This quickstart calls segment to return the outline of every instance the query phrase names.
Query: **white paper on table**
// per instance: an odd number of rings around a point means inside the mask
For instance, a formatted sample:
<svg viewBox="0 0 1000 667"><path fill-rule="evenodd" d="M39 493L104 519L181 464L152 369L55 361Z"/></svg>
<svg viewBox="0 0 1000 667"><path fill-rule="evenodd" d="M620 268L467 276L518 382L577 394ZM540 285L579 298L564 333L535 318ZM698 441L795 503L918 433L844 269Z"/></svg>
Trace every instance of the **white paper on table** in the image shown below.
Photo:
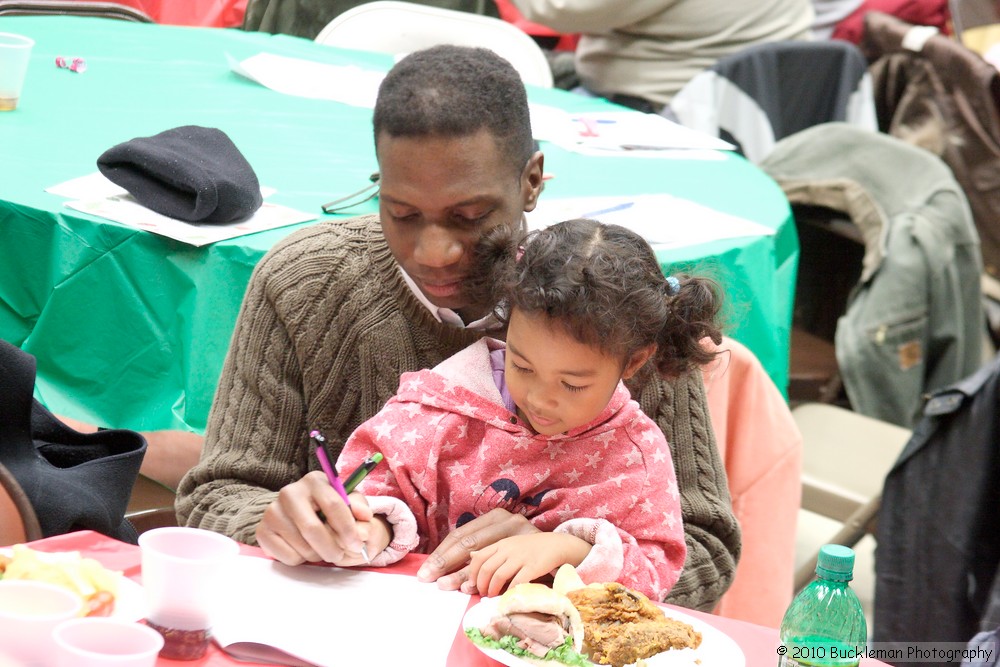
<svg viewBox="0 0 1000 667"><path fill-rule="evenodd" d="M639 150L633 149L625 151L614 149L608 149L583 145L577 145L571 149L574 153L595 157L620 157L648 159L699 161L721 161L726 159L725 152L719 150L701 149L657 149Z"/></svg>
<svg viewBox="0 0 1000 667"><path fill-rule="evenodd" d="M420 582L413 576L307 565L291 567L263 558L241 555L230 569L225 595L221 595L213 616L213 636L222 649L237 657L282 664L327 667L346 665L444 665L471 598L457 591L442 591L433 583Z"/></svg>
<svg viewBox="0 0 1000 667"><path fill-rule="evenodd" d="M45 189L49 193L75 200L92 200L127 195L127 190L108 179L99 171L63 182ZM276 192L276 188L261 186L262 197L266 198Z"/></svg>
<svg viewBox="0 0 1000 667"><path fill-rule="evenodd" d="M386 72L370 70L355 66L340 66L263 52L239 62L230 54L226 54L231 69L238 74L278 92L302 97L332 100L359 107L374 108L379 86Z"/></svg>
<svg viewBox="0 0 1000 667"><path fill-rule="evenodd" d="M71 199L88 200L109 198L128 194L125 189L106 178L101 172L97 171L90 174L69 180L47 188L46 192Z"/></svg>
<svg viewBox="0 0 1000 667"><path fill-rule="evenodd" d="M46 192L76 200L64 203L68 207L132 227L171 238L195 246L202 246L219 241L302 222L315 220L318 216L280 205L266 202L247 220L231 223L190 223L165 216L141 205L123 188L115 184L98 171L46 188ZM261 187L262 196L267 197L276 191L270 187Z"/></svg>
<svg viewBox="0 0 1000 667"><path fill-rule="evenodd" d="M529 229L540 229L556 222L577 218L591 218L610 224L616 224L633 230L654 247L684 247L722 239L757 236L770 236L776 232L771 228L743 218L718 211L703 205L667 194L652 195L587 197L541 200L533 211L526 214Z"/></svg>
<svg viewBox="0 0 1000 667"><path fill-rule="evenodd" d="M635 157L683 157L687 159L721 159L720 151L735 150L733 145L709 134L683 126L659 115L641 113L636 111L572 113L546 105L529 104L534 138L550 142L565 149L589 155L607 155Z"/></svg>
<svg viewBox="0 0 1000 667"><path fill-rule="evenodd" d="M202 246L220 241L316 219L317 216L266 201L249 219L240 222L226 223L191 223L164 216L141 205L128 194L117 197L94 200L66 202L66 206L82 212L101 217L132 227L174 239L193 246Z"/></svg>

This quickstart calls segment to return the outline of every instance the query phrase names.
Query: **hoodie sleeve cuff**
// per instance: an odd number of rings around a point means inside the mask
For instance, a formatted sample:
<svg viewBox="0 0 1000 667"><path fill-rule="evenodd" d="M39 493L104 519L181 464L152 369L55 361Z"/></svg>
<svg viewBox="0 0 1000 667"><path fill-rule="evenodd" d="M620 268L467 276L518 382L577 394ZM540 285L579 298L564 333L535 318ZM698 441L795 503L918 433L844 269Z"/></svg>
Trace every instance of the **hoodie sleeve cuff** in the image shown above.
<svg viewBox="0 0 1000 667"><path fill-rule="evenodd" d="M618 530L608 521L600 519L573 519L557 526L553 532L570 534L583 540L592 545L590 552L576 569L582 580L586 583L616 581L622 572L624 565L624 547Z"/></svg>
<svg viewBox="0 0 1000 667"><path fill-rule="evenodd" d="M382 567L395 563L417 547L419 540L416 520L410 509L402 500L387 496L372 496L367 498L368 503L374 514L383 516L393 529L393 535L390 543L384 550L372 558L371 566Z"/></svg>

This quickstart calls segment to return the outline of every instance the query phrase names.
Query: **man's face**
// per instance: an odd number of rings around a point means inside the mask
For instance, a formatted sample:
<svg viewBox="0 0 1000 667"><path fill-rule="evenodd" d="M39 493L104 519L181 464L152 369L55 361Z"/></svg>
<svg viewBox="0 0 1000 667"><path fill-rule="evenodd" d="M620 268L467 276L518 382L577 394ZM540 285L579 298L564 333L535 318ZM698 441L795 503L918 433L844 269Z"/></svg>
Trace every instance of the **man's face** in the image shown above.
<svg viewBox="0 0 1000 667"><path fill-rule="evenodd" d="M393 256L431 303L458 311L466 320L483 315L492 304L469 304L462 290L463 282L472 269L473 249L482 235L499 225L518 226L524 212L533 209L542 183L542 156L537 152L518 174L514 170L487 129L465 137L393 137L383 133L376 143L381 178L379 198L382 229Z"/></svg>

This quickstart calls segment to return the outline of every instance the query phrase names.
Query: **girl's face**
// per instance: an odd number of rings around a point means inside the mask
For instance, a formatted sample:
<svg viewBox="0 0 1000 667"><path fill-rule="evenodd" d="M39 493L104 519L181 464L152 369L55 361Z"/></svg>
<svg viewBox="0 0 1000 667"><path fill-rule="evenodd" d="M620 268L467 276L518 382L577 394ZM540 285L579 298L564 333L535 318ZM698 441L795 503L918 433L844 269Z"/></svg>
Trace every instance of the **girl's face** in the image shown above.
<svg viewBox="0 0 1000 667"><path fill-rule="evenodd" d="M596 418L608 404L619 381L632 376L648 358L652 350L640 352L623 368L621 360L607 355L597 348L578 342L543 314L529 314L514 308L511 314L506 341L505 375L508 389L522 419L526 419L537 432L544 435L556 435L586 424Z"/></svg>

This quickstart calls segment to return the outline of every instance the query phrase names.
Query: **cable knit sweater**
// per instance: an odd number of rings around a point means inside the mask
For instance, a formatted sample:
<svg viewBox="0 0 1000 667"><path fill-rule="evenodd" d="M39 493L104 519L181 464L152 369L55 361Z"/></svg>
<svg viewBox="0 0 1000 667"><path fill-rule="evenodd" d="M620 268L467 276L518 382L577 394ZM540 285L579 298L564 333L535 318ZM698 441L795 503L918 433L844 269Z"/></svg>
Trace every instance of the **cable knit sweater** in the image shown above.
<svg viewBox="0 0 1000 667"><path fill-rule="evenodd" d="M255 544L255 528L279 489L318 467L307 437L311 428L321 429L337 454L356 427L374 416L395 393L402 373L432 367L482 337L484 333L439 323L407 287L382 235L377 215L347 220L324 221L294 232L272 248L254 270L238 317L209 418L201 461L181 480L176 507L181 524L219 531L247 544ZM674 382L650 382L631 392L648 416L655 420L670 444L681 500L687 550L684 569L667 600L693 608L711 609L730 584L740 549L739 528L731 509L724 468L714 441L701 374L692 373Z"/></svg>
<svg viewBox="0 0 1000 667"><path fill-rule="evenodd" d="M498 507L521 514L542 531L569 533L593 545L577 571L585 582L617 581L656 599L663 599L678 577L684 561L685 549L679 499L669 448L660 429L640 409L621 382L603 411L587 424L554 436L539 435L505 407L490 364L490 349L503 349L503 343L486 337L430 370L403 374L397 395L349 438L339 460L342 470L352 470L377 451L384 454L386 464L376 468L360 486L375 511L383 503L390 505L384 513L393 525L393 542L372 560L374 565L390 565L411 550L429 554L455 528Z"/></svg>

